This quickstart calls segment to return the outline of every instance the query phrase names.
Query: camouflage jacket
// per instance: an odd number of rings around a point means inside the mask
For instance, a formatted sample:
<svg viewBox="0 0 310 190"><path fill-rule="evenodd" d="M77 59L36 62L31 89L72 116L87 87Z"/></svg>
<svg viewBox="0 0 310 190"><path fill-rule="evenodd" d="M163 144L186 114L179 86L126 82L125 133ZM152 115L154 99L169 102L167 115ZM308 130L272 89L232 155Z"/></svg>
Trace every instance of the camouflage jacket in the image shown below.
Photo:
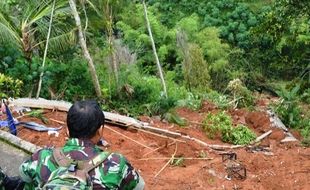
<svg viewBox="0 0 310 190"><path fill-rule="evenodd" d="M144 185L144 182L142 178L134 168L130 164L125 157L120 154L115 153L111 153L103 163L93 170L89 172L91 178L93 183L93 189L100 189L109 190L120 189L124 190L139 189L143 189ZM53 171L57 169L57 165L54 159L52 154L53 150L52 148L44 148L33 154L30 159L24 162L20 167L20 175L22 179L26 182L25 189L27 190L34 189L43 185L48 179L50 175ZM72 138L67 141L65 145L62 149L65 155L75 160L87 160L92 158L98 154L98 152L103 151L96 146L89 140L85 140Z"/></svg>

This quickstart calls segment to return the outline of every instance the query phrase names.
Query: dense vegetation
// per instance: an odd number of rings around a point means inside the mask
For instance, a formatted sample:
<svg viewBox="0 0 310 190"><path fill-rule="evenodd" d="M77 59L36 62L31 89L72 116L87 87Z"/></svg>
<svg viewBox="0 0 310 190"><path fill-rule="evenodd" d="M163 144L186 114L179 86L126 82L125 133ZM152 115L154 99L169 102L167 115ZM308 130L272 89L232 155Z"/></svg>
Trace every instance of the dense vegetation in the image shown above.
<svg viewBox="0 0 310 190"><path fill-rule="evenodd" d="M100 86L101 98L95 90L93 73L89 72L89 65L83 54L79 41L78 30L67 0L57 0L53 6L54 0L1 0L0 5L0 93L2 97L35 96L42 74L42 89L39 93L40 97L51 99L61 99L71 101L78 99L97 98L107 110L113 109L125 114L136 115L140 114L159 115L170 118L177 122L179 118L173 117L173 107L180 105L198 109L202 100L207 99L216 103L220 108L235 107L252 107L256 101L252 92L266 93L283 98L282 102L272 107L289 127L301 129L305 138L310 138L310 118L307 106L310 102L310 3L306 0L247 0L146 0L147 12L159 59L162 66L167 90L167 97L164 93L147 28L142 1L118 0L81 0L76 2L88 48L94 62ZM42 65L47 42L49 42L45 66ZM51 25L50 39L46 38Z"/></svg>

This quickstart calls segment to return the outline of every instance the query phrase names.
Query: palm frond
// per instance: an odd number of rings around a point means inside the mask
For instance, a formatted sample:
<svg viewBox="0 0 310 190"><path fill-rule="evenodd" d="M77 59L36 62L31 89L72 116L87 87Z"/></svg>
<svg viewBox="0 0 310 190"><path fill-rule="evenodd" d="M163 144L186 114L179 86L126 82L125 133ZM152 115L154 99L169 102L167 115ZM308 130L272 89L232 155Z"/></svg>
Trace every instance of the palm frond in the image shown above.
<svg viewBox="0 0 310 190"><path fill-rule="evenodd" d="M0 40L3 42L7 42L9 41L15 45L21 46L21 41L18 33L11 24L10 21L8 21L2 13L1 11L0 13Z"/></svg>
<svg viewBox="0 0 310 190"><path fill-rule="evenodd" d="M49 41L49 47L50 51L55 52L59 52L67 50L70 47L75 44L77 40L76 37L75 30L71 30L71 31L66 32L56 36L51 37ZM34 45L34 47L43 47L46 42L46 40L43 40Z"/></svg>

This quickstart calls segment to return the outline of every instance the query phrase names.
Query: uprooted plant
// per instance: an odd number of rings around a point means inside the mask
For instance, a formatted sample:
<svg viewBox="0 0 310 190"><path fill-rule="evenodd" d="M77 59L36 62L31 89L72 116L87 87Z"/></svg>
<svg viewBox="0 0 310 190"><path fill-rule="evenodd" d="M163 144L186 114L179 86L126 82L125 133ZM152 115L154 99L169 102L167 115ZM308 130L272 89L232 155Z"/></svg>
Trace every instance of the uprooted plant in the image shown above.
<svg viewBox="0 0 310 190"><path fill-rule="evenodd" d="M242 125L233 126L232 120L230 116L228 115L223 111L220 112L216 114L209 113L206 117L203 122L203 128L207 134L210 138L215 138L216 136L220 136L223 142L226 142L234 144L238 144L242 145L244 144L248 144L256 138L256 137L255 133L248 128L246 126Z"/></svg>

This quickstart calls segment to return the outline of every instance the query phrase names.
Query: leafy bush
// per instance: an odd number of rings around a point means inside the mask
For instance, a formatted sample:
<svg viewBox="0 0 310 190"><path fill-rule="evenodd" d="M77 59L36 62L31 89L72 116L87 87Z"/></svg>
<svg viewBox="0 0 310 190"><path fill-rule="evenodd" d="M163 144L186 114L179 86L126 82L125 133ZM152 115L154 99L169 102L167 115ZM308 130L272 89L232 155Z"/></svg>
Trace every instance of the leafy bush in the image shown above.
<svg viewBox="0 0 310 190"><path fill-rule="evenodd" d="M303 128L301 129L301 133L303 137L302 144L307 147L310 147L310 119L307 119L303 120L303 126L302 124Z"/></svg>
<svg viewBox="0 0 310 190"><path fill-rule="evenodd" d="M209 137L211 138L215 138L217 136L222 135L226 133L230 133L232 125L232 122L230 117L223 111L220 112L216 114L209 113L203 122L203 129L207 132ZM222 138L223 140L223 135Z"/></svg>
<svg viewBox="0 0 310 190"><path fill-rule="evenodd" d="M188 93L187 97L185 99L181 99L177 101L176 105L180 107L187 107L193 110L197 110L201 108L202 104L202 99L199 95L195 95L192 93Z"/></svg>
<svg viewBox="0 0 310 190"><path fill-rule="evenodd" d="M165 113L175 106L178 99L182 99L186 97L187 93L186 89L179 85L174 82L175 72L168 72L166 76L166 81L168 92L168 98L165 98L163 95L160 79L154 76L149 75L141 73L137 65L133 64L131 65L122 65L119 74L119 84L120 88L118 90L113 83L113 81L109 80L109 73L106 71L100 71L101 73L100 78L105 81L110 81L108 82L102 83L102 89L105 89L106 93L106 98L109 109L113 109L118 111L124 114L135 116L143 114L154 115L159 115L163 118Z"/></svg>
<svg viewBox="0 0 310 190"><path fill-rule="evenodd" d="M310 88L309 88L305 90L301 96L301 100L306 103L310 104Z"/></svg>
<svg viewBox="0 0 310 190"><path fill-rule="evenodd" d="M223 111L216 114L209 113L203 122L203 128L207 133L210 138L213 138L220 135L223 142L228 142L234 144L248 144L256 138L256 137L255 133L245 126L241 125L234 127L233 126L231 117L228 115Z"/></svg>
<svg viewBox="0 0 310 190"><path fill-rule="evenodd" d="M290 90L286 90L283 86L280 91L277 92L281 99L280 103L275 107L275 111L279 116L284 124L288 126L289 127L294 128L301 127L300 125L302 120L301 115L301 110L298 104L298 92L300 88L299 85L296 86Z"/></svg>
<svg viewBox="0 0 310 190"><path fill-rule="evenodd" d="M234 144L239 144L243 145L244 144L248 144L253 141L256 137L255 133L245 126L243 125L236 125L238 126L234 127L230 135L227 134L226 137L224 134L223 140L224 138L224 142L232 142Z"/></svg>
<svg viewBox="0 0 310 190"><path fill-rule="evenodd" d="M246 107L253 106L254 104L254 96L253 96L251 91L246 88L243 84L240 79L235 79L231 81L230 81L227 87L227 89L231 94L236 108L237 107Z"/></svg>
<svg viewBox="0 0 310 190"><path fill-rule="evenodd" d="M56 99L63 99L67 100L72 101L79 99L85 99L95 97L95 93L88 68L86 62L78 55L76 55L75 58L65 63L53 60L48 60L45 70L45 74L43 78L42 91L42 97Z"/></svg>
<svg viewBox="0 0 310 190"><path fill-rule="evenodd" d="M5 75L1 73L0 74L0 94L1 98L7 98L12 97L14 98L19 96L21 91L21 88L23 84L22 80L14 79Z"/></svg>
<svg viewBox="0 0 310 190"><path fill-rule="evenodd" d="M230 107L231 105L231 103L229 99L226 95L221 94L215 91L212 91L204 95L204 98L212 102L220 109L225 109Z"/></svg>

